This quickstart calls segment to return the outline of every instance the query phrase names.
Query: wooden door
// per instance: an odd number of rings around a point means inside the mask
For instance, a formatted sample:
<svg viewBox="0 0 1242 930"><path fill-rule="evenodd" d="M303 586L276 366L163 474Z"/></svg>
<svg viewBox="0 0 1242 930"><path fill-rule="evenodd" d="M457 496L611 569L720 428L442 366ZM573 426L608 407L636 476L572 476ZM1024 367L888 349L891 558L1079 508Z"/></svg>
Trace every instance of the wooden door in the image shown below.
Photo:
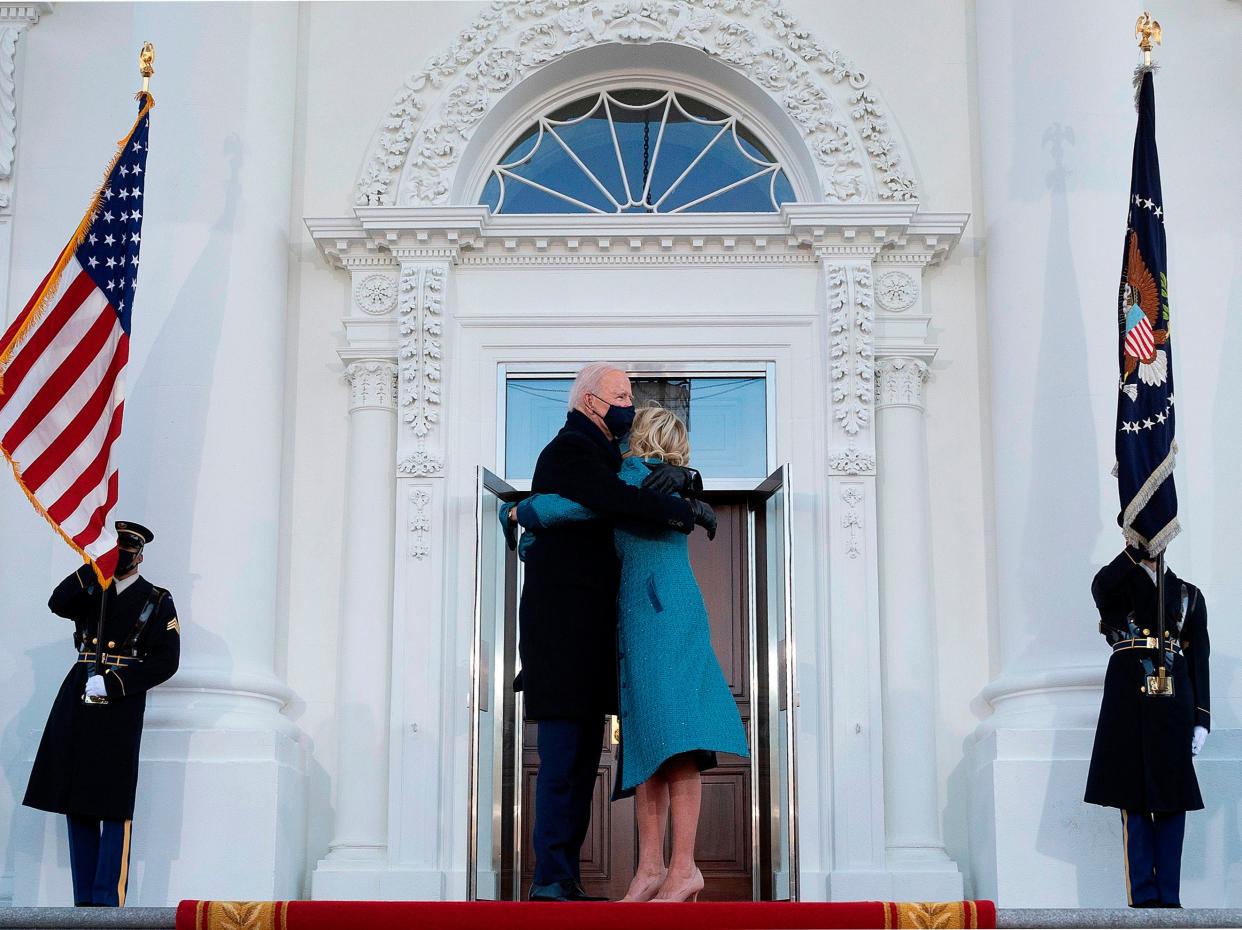
<svg viewBox="0 0 1242 930"><path fill-rule="evenodd" d="M690 537L690 558L709 613L713 647L749 734L751 713L746 536L747 505L744 497L706 494L718 517L718 534L712 543L701 530ZM749 900L753 899L751 804L751 771L748 759L720 753L718 767L703 774L702 806L696 842L696 859L707 884L699 900ZM638 846L633 798L609 803L617 770L617 749L607 724L601 734L603 748L593 801L591 825L582 849L581 876L587 892L615 899L624 895L637 865ZM522 896L528 895L534 864L531 834L535 811L535 782L538 766L536 723L524 727L522 777Z"/></svg>

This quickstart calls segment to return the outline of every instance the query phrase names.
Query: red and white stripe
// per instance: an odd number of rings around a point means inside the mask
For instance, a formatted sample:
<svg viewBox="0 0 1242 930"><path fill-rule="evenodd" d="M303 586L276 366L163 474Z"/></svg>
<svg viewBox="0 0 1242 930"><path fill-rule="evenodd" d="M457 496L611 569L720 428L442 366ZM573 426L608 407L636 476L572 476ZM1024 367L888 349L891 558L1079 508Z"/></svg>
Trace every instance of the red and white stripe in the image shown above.
<svg viewBox="0 0 1242 930"><path fill-rule="evenodd" d="M1133 356L1141 360L1150 360L1155 353L1155 345L1153 329L1145 315L1141 315L1138 321L1126 334L1124 342L1126 351Z"/></svg>
<svg viewBox="0 0 1242 930"><path fill-rule="evenodd" d="M0 447L12 462L19 480L38 506L72 543L95 563L100 573L110 580L117 560L117 541L111 520L118 493L117 465L112 450L121 430L124 402L124 377L129 341L114 307L72 255L47 305L47 311L25 336L0 375ZM0 342L5 347L32 309L29 304Z"/></svg>

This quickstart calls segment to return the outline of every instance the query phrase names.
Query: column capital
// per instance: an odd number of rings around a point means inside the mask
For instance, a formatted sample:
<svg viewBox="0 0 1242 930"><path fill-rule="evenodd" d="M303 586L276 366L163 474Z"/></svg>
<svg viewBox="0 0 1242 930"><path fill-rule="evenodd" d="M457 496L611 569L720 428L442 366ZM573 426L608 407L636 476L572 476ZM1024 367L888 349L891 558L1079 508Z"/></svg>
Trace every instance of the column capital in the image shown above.
<svg viewBox="0 0 1242 930"><path fill-rule="evenodd" d="M351 388L350 413L363 409L376 409L391 410L395 409L397 377L397 365L389 360L375 359L364 359L348 364L343 376Z"/></svg>
<svg viewBox="0 0 1242 930"><path fill-rule="evenodd" d="M877 359L876 398L877 407L907 406L925 409L923 386L928 377L929 371L928 365L919 358L908 356L884 356Z"/></svg>

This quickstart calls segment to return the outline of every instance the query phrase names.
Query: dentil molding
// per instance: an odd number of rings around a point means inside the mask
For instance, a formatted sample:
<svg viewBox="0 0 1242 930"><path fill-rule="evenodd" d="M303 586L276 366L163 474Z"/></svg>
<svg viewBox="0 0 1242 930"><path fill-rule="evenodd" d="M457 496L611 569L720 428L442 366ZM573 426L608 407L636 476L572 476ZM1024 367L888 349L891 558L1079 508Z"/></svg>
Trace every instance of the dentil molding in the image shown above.
<svg viewBox="0 0 1242 930"><path fill-rule="evenodd" d="M391 409L395 408L397 367L394 363L384 360L374 359L354 362L346 366L344 377L351 389L350 412L362 409Z"/></svg>
<svg viewBox="0 0 1242 930"><path fill-rule="evenodd" d="M357 185L357 205L430 205L446 203L465 146L482 119L508 90L543 67L575 51L609 43L634 44L671 43L699 50L748 77L786 111L815 161L825 201L916 201L918 187L908 168L910 162L868 77L839 51L825 49L775 0L521 0L495 3L457 36L450 48L407 77L375 135Z"/></svg>
<svg viewBox="0 0 1242 930"><path fill-rule="evenodd" d="M332 264L352 270L381 268L391 262L442 261L474 266L598 265L602 266L808 264L817 260L893 262L916 268L942 260L959 240L970 215L920 213L916 203L852 204L786 203L775 213L588 216L584 215L493 216L487 206L358 207L351 218L305 218L306 226L323 254Z"/></svg>
<svg viewBox="0 0 1242 930"><path fill-rule="evenodd" d="M876 390L876 401L879 406L912 406L924 409L924 393L923 386L928 376L929 370L927 364L918 358L895 356L884 356L877 361L878 376Z"/></svg>

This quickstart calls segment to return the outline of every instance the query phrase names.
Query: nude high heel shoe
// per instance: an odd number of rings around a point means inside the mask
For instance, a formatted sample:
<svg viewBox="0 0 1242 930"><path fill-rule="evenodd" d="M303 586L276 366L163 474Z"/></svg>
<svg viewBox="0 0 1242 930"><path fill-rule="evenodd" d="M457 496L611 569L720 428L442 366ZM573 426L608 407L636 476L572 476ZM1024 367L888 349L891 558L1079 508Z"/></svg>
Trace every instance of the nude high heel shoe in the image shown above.
<svg viewBox="0 0 1242 930"><path fill-rule="evenodd" d="M697 902L699 894L706 885L701 871L696 868L693 876L685 885L666 897L662 896L652 898L652 902L667 903L684 902L688 901ZM664 886L660 887L660 894L664 892ZM669 884L666 878L665 885Z"/></svg>
<svg viewBox="0 0 1242 930"><path fill-rule="evenodd" d="M666 868L655 878L650 880L636 890L632 883L626 894L619 902L647 902L653 899L667 879L668 872Z"/></svg>

